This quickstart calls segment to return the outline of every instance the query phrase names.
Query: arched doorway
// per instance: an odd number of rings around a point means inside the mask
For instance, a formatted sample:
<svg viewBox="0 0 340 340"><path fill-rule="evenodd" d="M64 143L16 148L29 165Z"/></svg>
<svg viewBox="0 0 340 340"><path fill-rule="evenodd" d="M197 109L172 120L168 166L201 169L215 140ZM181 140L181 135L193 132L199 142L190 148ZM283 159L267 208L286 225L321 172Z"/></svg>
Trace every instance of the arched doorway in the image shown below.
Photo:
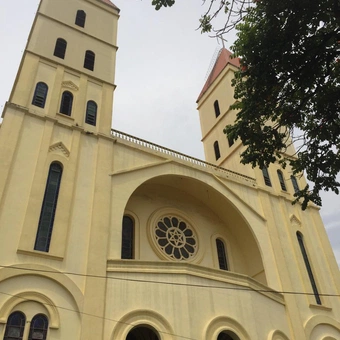
<svg viewBox="0 0 340 340"><path fill-rule="evenodd" d="M217 340L240 340L240 338L234 333L230 331L225 331L221 332L218 336Z"/></svg>
<svg viewBox="0 0 340 340"><path fill-rule="evenodd" d="M159 336L158 336L156 331L152 328L147 326L138 326L134 328L127 334L126 340L160 340Z"/></svg>

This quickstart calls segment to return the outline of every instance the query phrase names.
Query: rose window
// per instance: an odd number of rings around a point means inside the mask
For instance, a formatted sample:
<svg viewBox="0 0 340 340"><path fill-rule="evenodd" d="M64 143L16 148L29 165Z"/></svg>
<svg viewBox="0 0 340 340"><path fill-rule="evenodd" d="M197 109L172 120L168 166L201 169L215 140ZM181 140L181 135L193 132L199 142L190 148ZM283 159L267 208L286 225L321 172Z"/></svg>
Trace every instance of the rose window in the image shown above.
<svg viewBox="0 0 340 340"><path fill-rule="evenodd" d="M184 221L178 217L171 216L167 216L162 218L156 223L154 233L155 231L155 239L157 244L165 255L170 258L176 260L186 260L192 257L196 254L197 246L197 238L193 230L188 223Z"/></svg>

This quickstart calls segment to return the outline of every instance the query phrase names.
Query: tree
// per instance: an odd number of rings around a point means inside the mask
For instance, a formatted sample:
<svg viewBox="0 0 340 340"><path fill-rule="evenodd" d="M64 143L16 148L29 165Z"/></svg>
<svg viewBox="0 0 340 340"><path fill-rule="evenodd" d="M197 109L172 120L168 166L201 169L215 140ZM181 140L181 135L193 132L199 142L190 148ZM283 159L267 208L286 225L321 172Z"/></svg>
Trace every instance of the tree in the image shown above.
<svg viewBox="0 0 340 340"><path fill-rule="evenodd" d="M241 66L234 79L236 103L231 107L238 110L237 118L234 124L226 127L224 131L235 141L239 137L246 148L242 155L242 162L262 167L278 161L283 165L290 164L295 175L305 172L308 180L314 183L312 188L308 185L295 194L296 201L302 201L302 209L306 208L309 200L321 206L320 190L332 190L338 195L340 183L335 179L340 170L340 11L340 4L338 0L282 0L278 2L267 0L255 0L254 4L246 9L246 14L240 13L237 20L238 37L232 48L235 56L240 58ZM297 143L299 153L293 158L285 153L291 142ZM212 15L207 20L211 26ZM230 11L230 4L224 3ZM206 23L201 21L201 26ZM208 31L210 26L205 26Z"/></svg>

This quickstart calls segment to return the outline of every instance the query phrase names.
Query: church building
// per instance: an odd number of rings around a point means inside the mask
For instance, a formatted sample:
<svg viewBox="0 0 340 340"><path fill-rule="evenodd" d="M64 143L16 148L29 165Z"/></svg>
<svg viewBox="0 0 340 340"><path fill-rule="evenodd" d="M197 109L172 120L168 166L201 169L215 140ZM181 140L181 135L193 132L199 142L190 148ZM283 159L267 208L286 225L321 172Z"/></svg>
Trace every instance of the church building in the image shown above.
<svg viewBox="0 0 340 340"><path fill-rule="evenodd" d="M304 212L299 204L292 205L294 193L305 185L306 180L275 164L263 170L240 164L241 142L228 139L222 129L237 116L229 107L234 101L231 80L240 63L225 48L221 49L197 101L206 161L202 161L111 128L115 85L115 69L119 8L108 0L41 0L9 99L3 108L0 134L0 339L7 340L334 340L340 340L340 273L317 206L310 204ZM287 154L293 156L295 151L292 145Z"/></svg>

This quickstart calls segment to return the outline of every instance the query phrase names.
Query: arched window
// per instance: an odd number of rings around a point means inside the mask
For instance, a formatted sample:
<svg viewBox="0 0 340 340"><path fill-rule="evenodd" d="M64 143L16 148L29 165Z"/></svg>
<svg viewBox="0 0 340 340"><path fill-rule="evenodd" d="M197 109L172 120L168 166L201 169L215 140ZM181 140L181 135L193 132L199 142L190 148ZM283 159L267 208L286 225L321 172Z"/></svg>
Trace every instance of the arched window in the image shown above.
<svg viewBox="0 0 340 340"><path fill-rule="evenodd" d="M220 152L218 141L215 141L213 145L214 147L215 157L217 161L220 157L221 157Z"/></svg>
<svg viewBox="0 0 340 340"><path fill-rule="evenodd" d="M264 181L267 186L272 186L267 167L263 167L262 170Z"/></svg>
<svg viewBox="0 0 340 340"><path fill-rule="evenodd" d="M95 126L96 126L97 110L97 104L93 101L88 101L87 104L86 112L85 123Z"/></svg>
<svg viewBox="0 0 340 340"><path fill-rule="evenodd" d="M240 340L240 338L234 333L230 331L224 331L222 332L218 335L217 340Z"/></svg>
<svg viewBox="0 0 340 340"><path fill-rule="evenodd" d="M220 110L218 100L215 100L214 105L215 115L216 119L220 114Z"/></svg>
<svg viewBox="0 0 340 340"><path fill-rule="evenodd" d="M134 257L134 222L132 218L126 215L123 217L122 226L122 239L121 258L124 259L133 259Z"/></svg>
<svg viewBox="0 0 340 340"><path fill-rule="evenodd" d="M49 250L55 215L57 204L58 197L62 174L62 166L58 163L53 162L50 167L45 190L41 211L38 227L34 249L40 251L48 252Z"/></svg>
<svg viewBox="0 0 340 340"><path fill-rule="evenodd" d="M44 108L45 106L48 91L48 87L45 83L41 82L38 82L35 89L34 95L32 101L32 105L34 105L38 107Z"/></svg>
<svg viewBox="0 0 340 340"><path fill-rule="evenodd" d="M86 13L82 10L78 10L76 16L75 24L81 27L84 27L85 25L86 17Z"/></svg>
<svg viewBox="0 0 340 340"><path fill-rule="evenodd" d="M21 340L23 336L26 319L25 315L21 312L17 311L11 314L8 318L5 331L4 340Z"/></svg>
<svg viewBox="0 0 340 340"><path fill-rule="evenodd" d="M279 180L281 188L283 191L287 191L287 189L285 183L283 174L281 170L277 170L277 173Z"/></svg>
<svg viewBox="0 0 340 340"><path fill-rule="evenodd" d="M67 91L64 91L62 95L61 103L60 108L60 113L62 113L66 115L71 116L73 100L73 96L71 92Z"/></svg>
<svg viewBox="0 0 340 340"><path fill-rule="evenodd" d="M141 340L145 339L150 340L159 340L159 337L154 329L150 327L142 326L137 326L130 331L126 338L126 340Z"/></svg>
<svg viewBox="0 0 340 340"><path fill-rule="evenodd" d="M301 252L305 265L309 278L311 284L315 299L317 304L322 305L320 297L314 277L312 270L305 247L304 243L303 236L300 232L296 233Z"/></svg>
<svg viewBox="0 0 340 340"><path fill-rule="evenodd" d="M84 63L84 68L88 69L92 71L94 70L95 56L94 52L87 50L85 54Z"/></svg>
<svg viewBox="0 0 340 340"><path fill-rule="evenodd" d="M216 246L218 258L219 264L219 268L223 270L228 270L228 266L227 259L226 251L224 243L221 239L216 239Z"/></svg>
<svg viewBox="0 0 340 340"><path fill-rule="evenodd" d="M39 314L35 315L31 322L28 340L46 340L47 333L48 327L48 320L46 316L42 314Z"/></svg>
<svg viewBox="0 0 340 340"><path fill-rule="evenodd" d="M64 59L66 51L67 44L66 40L62 39L63 38L58 38L56 42L56 43L54 51L54 56L58 57L62 59Z"/></svg>
<svg viewBox="0 0 340 340"><path fill-rule="evenodd" d="M295 193L299 191L300 191L299 186L297 180L295 176L291 175L291 179L294 190Z"/></svg>

